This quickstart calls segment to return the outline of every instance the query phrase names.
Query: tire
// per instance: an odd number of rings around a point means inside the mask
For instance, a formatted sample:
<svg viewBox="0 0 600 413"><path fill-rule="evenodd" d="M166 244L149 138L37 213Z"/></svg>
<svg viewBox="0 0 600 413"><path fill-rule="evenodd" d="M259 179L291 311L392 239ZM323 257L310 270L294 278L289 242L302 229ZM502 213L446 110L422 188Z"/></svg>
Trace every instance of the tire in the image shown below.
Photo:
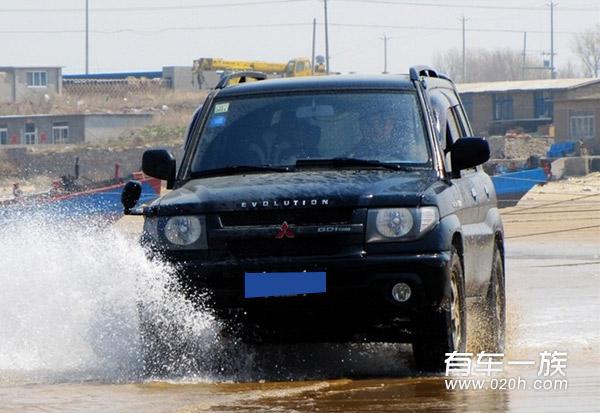
<svg viewBox="0 0 600 413"><path fill-rule="evenodd" d="M422 315L416 339L413 343L413 354L416 370L424 372L438 372L445 371L446 353L466 351L467 331L467 318L464 282L464 272L461 259L457 251L453 247L450 263L447 269L447 275L450 285L448 300L436 310L431 310Z"/></svg>
<svg viewBox="0 0 600 413"><path fill-rule="evenodd" d="M482 325L483 334L481 346L483 351L496 353L500 353L504 352L505 342L506 318L505 279L503 258L499 248L495 246L494 251L490 281L490 284L483 304Z"/></svg>

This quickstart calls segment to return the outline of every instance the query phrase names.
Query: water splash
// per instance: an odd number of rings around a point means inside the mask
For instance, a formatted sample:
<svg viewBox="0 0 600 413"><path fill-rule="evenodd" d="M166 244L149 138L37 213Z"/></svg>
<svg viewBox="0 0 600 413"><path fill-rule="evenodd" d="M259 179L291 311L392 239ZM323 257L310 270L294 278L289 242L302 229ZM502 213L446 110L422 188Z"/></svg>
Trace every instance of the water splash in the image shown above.
<svg viewBox="0 0 600 413"><path fill-rule="evenodd" d="M407 360L396 364L398 345L314 345L251 347L222 334L222 327L202 304L202 299L190 302L181 291L170 267L162 262L149 260L140 246L115 228L76 224L72 222L53 222L40 216L1 224L0 229L0 377L0 383L32 382L41 383L93 381L124 382L149 379L143 369L137 305L142 304L149 316L163 325L161 334L170 347L160 355L161 373L150 378L177 382L240 381L263 379L309 379L357 374L378 375L409 374Z"/></svg>
<svg viewBox="0 0 600 413"><path fill-rule="evenodd" d="M179 291L172 275L172 269L163 263L148 260L140 246L111 227L83 226L70 222L55 222L39 216L31 219L0 223L0 368L0 377L3 381L20 380L37 382L42 381L76 381L85 380L118 381L136 380L141 374L140 347L137 302L150 303L169 319L169 323L183 326L187 341L196 343L194 359L211 358L209 353L219 346L218 327L209 312L193 307ZM181 373L192 366L183 355L169 371ZM206 365L196 364L195 375L209 374L206 370L197 369Z"/></svg>

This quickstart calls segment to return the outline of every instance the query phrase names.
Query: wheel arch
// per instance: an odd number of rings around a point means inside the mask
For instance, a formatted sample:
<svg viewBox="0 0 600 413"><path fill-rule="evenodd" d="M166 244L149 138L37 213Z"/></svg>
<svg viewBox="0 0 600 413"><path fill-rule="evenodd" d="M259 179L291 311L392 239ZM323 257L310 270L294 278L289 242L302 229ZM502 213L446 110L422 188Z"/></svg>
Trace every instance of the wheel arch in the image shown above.
<svg viewBox="0 0 600 413"><path fill-rule="evenodd" d="M455 248L459 256L461 264L463 268L463 275L464 273L464 268L465 264L464 259L464 248L462 234L458 231L457 231L452 235L451 246Z"/></svg>

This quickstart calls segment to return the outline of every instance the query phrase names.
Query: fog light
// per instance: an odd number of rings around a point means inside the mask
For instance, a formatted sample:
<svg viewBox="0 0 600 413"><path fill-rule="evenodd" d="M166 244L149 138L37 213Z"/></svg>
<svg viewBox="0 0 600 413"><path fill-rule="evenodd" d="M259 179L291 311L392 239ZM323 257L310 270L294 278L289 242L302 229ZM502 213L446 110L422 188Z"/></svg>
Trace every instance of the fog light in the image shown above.
<svg viewBox="0 0 600 413"><path fill-rule="evenodd" d="M392 297L398 302L406 302L411 296L411 289L409 285L405 283L397 283L392 289Z"/></svg>

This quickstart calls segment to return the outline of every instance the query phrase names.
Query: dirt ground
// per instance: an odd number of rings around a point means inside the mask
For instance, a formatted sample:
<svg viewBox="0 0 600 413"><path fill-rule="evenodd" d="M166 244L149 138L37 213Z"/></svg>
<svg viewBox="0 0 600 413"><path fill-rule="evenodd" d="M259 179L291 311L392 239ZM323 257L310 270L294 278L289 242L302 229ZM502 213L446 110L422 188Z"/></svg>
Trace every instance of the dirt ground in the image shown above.
<svg viewBox="0 0 600 413"><path fill-rule="evenodd" d="M534 188L520 200L516 207L501 209L507 240L512 240L529 238L533 240L542 239L559 244L563 241L589 240L597 242L600 249L600 173L593 173L583 177L574 177L549 183Z"/></svg>

